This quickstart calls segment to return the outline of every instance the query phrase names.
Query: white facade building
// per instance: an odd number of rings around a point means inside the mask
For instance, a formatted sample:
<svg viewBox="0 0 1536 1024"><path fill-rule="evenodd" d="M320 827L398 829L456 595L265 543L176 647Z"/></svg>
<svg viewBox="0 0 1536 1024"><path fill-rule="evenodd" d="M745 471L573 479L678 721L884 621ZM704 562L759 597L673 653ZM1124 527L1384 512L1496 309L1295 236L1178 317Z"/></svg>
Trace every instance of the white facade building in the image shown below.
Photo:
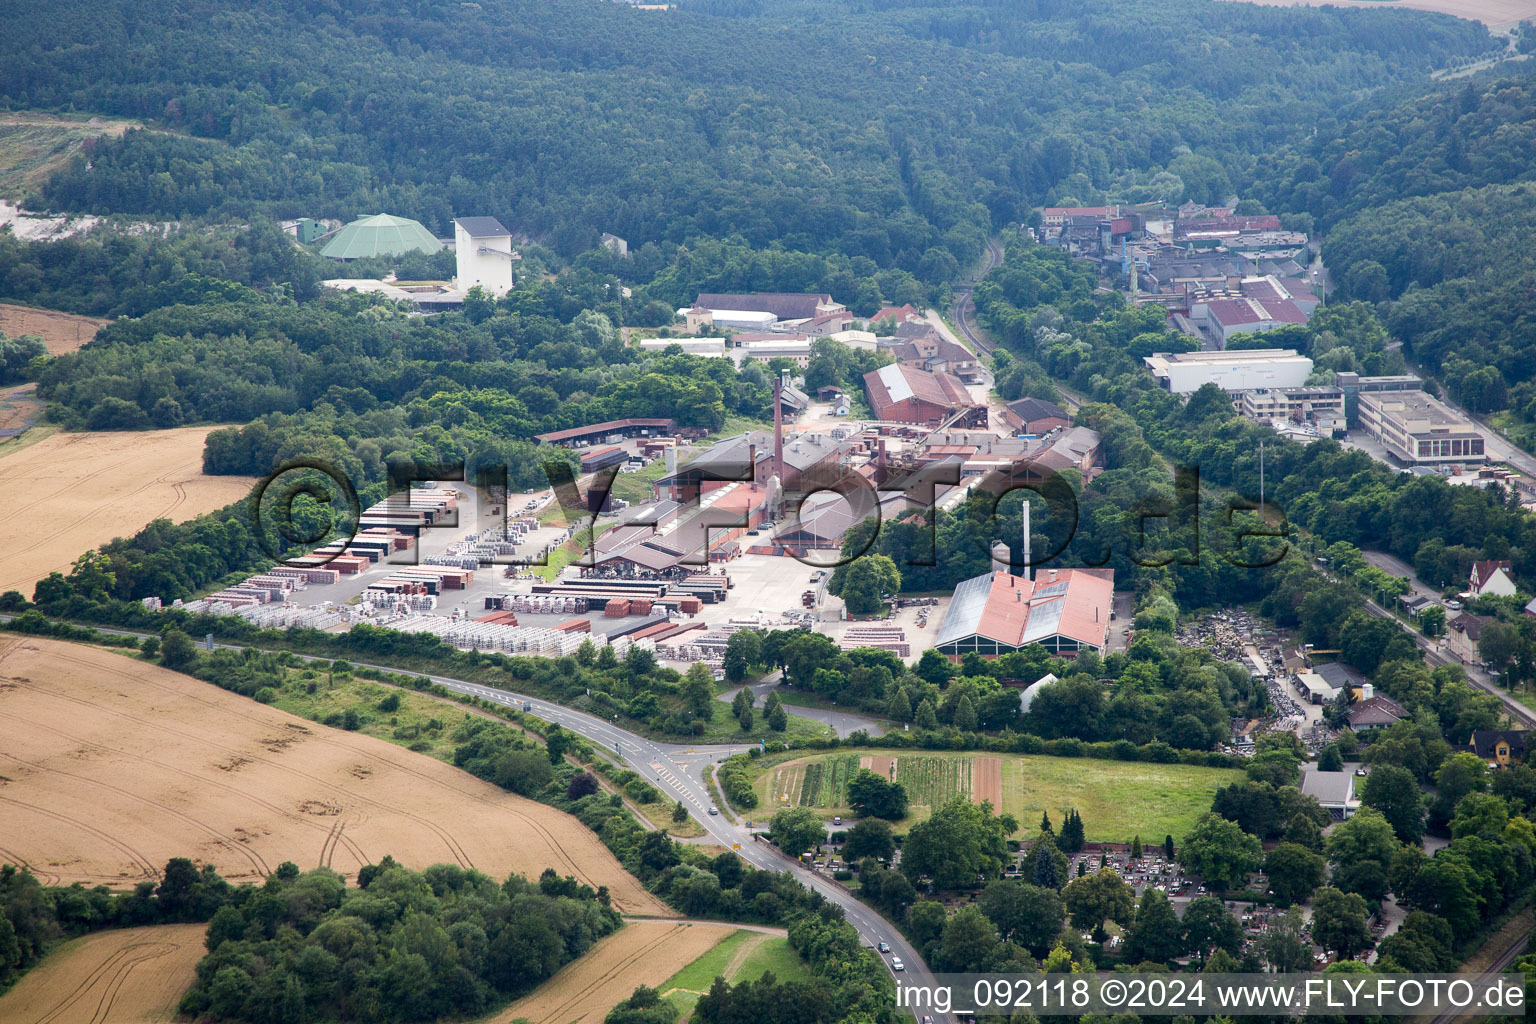
<svg viewBox="0 0 1536 1024"><path fill-rule="evenodd" d="M464 293L477 286L497 299L513 288L513 263L521 258L513 248L510 232L495 217L469 217L455 219L456 288Z"/></svg>
<svg viewBox="0 0 1536 1024"><path fill-rule="evenodd" d="M639 342L639 347L643 350L653 352L661 352L672 346L677 346L687 355L710 357L723 357L727 355L724 337L706 338L680 337L682 338L660 338L644 339Z"/></svg>
<svg viewBox="0 0 1536 1024"><path fill-rule="evenodd" d="M1291 388L1303 385L1312 371L1314 361L1291 349L1249 349L1245 350L1160 353L1145 357L1144 361L1162 387L1175 394L1190 395L1206 383L1212 383L1229 392L1271 388Z"/></svg>

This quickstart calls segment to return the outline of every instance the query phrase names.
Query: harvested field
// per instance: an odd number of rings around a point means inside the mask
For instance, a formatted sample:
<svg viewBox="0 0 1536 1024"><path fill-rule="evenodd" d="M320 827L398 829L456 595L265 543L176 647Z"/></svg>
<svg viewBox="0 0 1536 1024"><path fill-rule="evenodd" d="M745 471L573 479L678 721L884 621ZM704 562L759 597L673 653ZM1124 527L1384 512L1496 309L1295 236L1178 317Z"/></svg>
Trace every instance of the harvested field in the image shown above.
<svg viewBox="0 0 1536 1024"><path fill-rule="evenodd" d="M860 768L869 770L888 780L893 778L895 769L895 758L890 756L861 756L860 761Z"/></svg>
<svg viewBox="0 0 1536 1024"><path fill-rule="evenodd" d="M54 356L74 352L93 339L98 329L109 321L102 318L83 316L51 310L34 308L0 302L0 331L13 338L25 334L38 335L46 344L49 355Z"/></svg>
<svg viewBox="0 0 1536 1024"><path fill-rule="evenodd" d="M1316 6L1325 4L1342 7L1361 7L1382 10L1407 9L1438 12L1465 19L1479 21L1490 28L1507 27L1527 18L1536 17L1536 0L1245 0L1269 5L1286 6L1304 5Z"/></svg>
<svg viewBox="0 0 1536 1024"><path fill-rule="evenodd" d="M0 860L27 865L46 883L126 886L153 877L172 856L189 856L235 881L256 881L289 860L305 869L322 864L348 875L388 855L415 869L442 862L472 867L500 880L514 871L535 878L546 867L610 889L615 905L626 912L670 916L673 912L628 874L591 831L566 814L509 793L446 764L367 736L323 727L196 680L113 652L43 639L4 639L0 651L0 733L8 737L0 753Z"/></svg>
<svg viewBox="0 0 1536 1024"><path fill-rule="evenodd" d="M1001 812L1002 808L1002 760L996 757L975 757L972 762L972 776L971 797L974 802L990 801L994 809Z"/></svg>
<svg viewBox="0 0 1536 1024"><path fill-rule="evenodd" d="M521 1019L534 1024L599 1024L612 1007L629 996L639 984L656 987L735 932L732 926L703 922L696 923L631 921L616 933L601 940L586 955L569 964L531 994L511 1005L484 1024L508 1024Z"/></svg>
<svg viewBox="0 0 1536 1024"><path fill-rule="evenodd" d="M136 1024L174 1021L181 994L195 981L195 964L205 953L203 942L206 924L186 924L130 928L95 933L70 943L55 951L0 998L0 1020L17 1024L64 1024L83 1021L92 1024Z"/></svg>
<svg viewBox="0 0 1536 1024"><path fill-rule="evenodd" d="M0 490L13 496L0 520L8 541L0 558L0 591L19 590L30 597L34 583L52 571L66 572L81 553L118 537L131 535L158 517L181 521L224 507L246 496L254 483L250 477L206 476L201 472L204 440L213 427L192 427L158 431L59 433L20 447L0 446Z"/></svg>

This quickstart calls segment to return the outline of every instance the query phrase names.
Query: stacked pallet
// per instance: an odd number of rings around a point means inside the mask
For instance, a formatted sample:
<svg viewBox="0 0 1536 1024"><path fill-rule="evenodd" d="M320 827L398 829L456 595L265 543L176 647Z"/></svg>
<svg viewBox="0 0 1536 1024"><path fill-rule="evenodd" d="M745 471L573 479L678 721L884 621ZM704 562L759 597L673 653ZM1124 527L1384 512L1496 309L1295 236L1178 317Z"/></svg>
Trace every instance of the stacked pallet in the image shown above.
<svg viewBox="0 0 1536 1024"><path fill-rule="evenodd" d="M894 626L866 625L848 627L838 641L838 647L843 650L870 648L889 651L903 658L910 657L911 649L903 628Z"/></svg>

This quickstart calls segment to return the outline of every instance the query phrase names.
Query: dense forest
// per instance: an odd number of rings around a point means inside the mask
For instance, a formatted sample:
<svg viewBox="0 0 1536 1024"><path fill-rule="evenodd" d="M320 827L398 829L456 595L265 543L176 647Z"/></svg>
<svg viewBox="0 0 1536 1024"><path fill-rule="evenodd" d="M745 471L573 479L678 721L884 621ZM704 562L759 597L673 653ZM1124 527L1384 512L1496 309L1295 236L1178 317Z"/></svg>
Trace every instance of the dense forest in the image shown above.
<svg viewBox="0 0 1536 1024"><path fill-rule="evenodd" d="M0 106L85 111L146 119L153 129L98 143L44 188L45 201L67 209L166 216L354 216L388 210L445 231L453 215L487 214L570 255L590 248L602 230L642 243L739 234L751 245L841 253L940 282L975 260L992 229L1027 217L1031 205L1177 176L1174 199L1221 200L1230 186L1229 169L1304 131L1317 116L1369 89L1410 80L1437 66L1485 52L1495 44L1479 24L1423 13L1268 8L1213 2L969 3L686 2L663 14L580 0L520 4L283 2L236 10L210 0L163 9L134 0L95 0L87 8L52 0L0 16L12 59L0 67ZM64 20L74 26L66 42L52 28Z"/></svg>

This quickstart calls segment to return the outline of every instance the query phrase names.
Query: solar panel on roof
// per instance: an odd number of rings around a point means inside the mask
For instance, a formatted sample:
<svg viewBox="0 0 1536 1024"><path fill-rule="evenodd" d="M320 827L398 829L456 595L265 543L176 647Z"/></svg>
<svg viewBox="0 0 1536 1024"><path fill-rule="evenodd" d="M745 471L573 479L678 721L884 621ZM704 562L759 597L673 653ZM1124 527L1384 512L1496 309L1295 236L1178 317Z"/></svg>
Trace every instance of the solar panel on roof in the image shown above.
<svg viewBox="0 0 1536 1024"><path fill-rule="evenodd" d="M955 594L941 626L939 634L934 643L936 647L973 635L977 632L992 586L992 574L988 573L962 582L956 587Z"/></svg>
<svg viewBox="0 0 1536 1024"><path fill-rule="evenodd" d="M1039 641L1058 632L1065 604L1064 599L1057 598L1038 605L1032 602L1022 642L1027 643Z"/></svg>
<svg viewBox="0 0 1536 1024"><path fill-rule="evenodd" d="M1048 585L1049 586L1035 590L1031 599L1031 603L1037 600L1046 599L1059 596L1066 594L1069 588L1069 582L1062 581Z"/></svg>

